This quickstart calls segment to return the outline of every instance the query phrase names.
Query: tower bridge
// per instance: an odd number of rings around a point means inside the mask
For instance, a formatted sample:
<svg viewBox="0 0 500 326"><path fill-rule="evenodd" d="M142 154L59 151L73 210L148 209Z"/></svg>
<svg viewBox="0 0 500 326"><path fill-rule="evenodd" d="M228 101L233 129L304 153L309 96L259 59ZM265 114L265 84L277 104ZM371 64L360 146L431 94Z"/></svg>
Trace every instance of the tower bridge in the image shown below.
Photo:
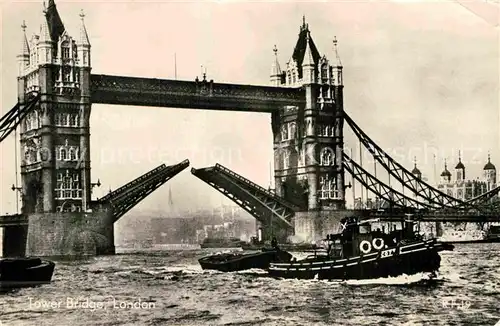
<svg viewBox="0 0 500 326"><path fill-rule="evenodd" d="M161 165L98 200L92 200L89 120L93 103L107 104L261 112L270 113L274 148L274 172L275 190L265 189L221 164L203 168L192 168L191 173L236 203L256 218L266 238L276 234L282 240L294 233L306 241L316 240L335 229L342 217L356 215L366 218L377 217L388 220L400 219L409 212L423 221L500 221L500 208L495 166L489 161L485 168L485 184L480 193L474 191L467 196L456 196L442 187L433 187L423 180L416 166L411 172L392 158L367 135L345 111L343 96L343 68L335 38L329 55L321 55L312 38L308 24L303 20L294 50L284 69L280 66L275 47L269 86L259 86L217 83L203 75L201 80L187 81L91 74L91 47L82 13L79 34L73 37L67 33L53 0L49 0L39 34L27 40L26 25L22 26L24 33L18 57L18 103L0 119L0 142L16 129L20 128L22 214L1 216L0 226L4 228L4 256L23 255L69 255L81 253L104 254L114 253L113 224L152 192L189 166L189 160L168 166ZM349 127L361 143L394 181L387 185L343 151L345 126ZM377 209L346 210L345 189L357 183L373 193L381 204ZM346 171L353 177L347 185ZM442 176L449 178L449 171Z"/></svg>

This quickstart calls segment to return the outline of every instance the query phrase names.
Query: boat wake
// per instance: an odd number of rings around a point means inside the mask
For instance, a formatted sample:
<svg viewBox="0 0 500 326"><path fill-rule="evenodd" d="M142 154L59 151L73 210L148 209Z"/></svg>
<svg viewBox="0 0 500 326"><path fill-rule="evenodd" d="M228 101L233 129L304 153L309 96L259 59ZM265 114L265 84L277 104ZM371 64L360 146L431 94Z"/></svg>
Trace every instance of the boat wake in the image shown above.
<svg viewBox="0 0 500 326"><path fill-rule="evenodd" d="M445 277L440 276L436 276L431 273L417 273L419 274L409 275L404 274L396 277L390 277L374 279L360 280L352 280L342 281L342 283L350 285L394 285L398 286L403 285L405 286L410 285L424 285L422 286L431 285L435 285L440 284L446 281Z"/></svg>

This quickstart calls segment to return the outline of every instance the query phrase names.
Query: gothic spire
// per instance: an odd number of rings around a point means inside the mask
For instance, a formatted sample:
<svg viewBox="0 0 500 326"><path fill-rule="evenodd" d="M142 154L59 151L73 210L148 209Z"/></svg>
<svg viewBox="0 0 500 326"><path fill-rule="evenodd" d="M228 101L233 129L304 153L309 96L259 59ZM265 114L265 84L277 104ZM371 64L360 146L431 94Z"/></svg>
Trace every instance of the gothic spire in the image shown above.
<svg viewBox="0 0 500 326"><path fill-rule="evenodd" d="M272 66L271 72L271 76L276 76L281 74L281 71L279 62L277 54L278 50L275 44L273 49L274 55L274 60Z"/></svg>
<svg viewBox="0 0 500 326"><path fill-rule="evenodd" d="M334 36L333 43L334 50L335 62L335 66L340 67L342 67L342 63L338 52L338 48L337 44L338 42L336 36Z"/></svg>
<svg viewBox="0 0 500 326"><path fill-rule="evenodd" d="M42 19L42 23L40 27L40 37L39 39L40 43L45 42L51 42L52 40L50 30L48 23L47 16L47 11L45 8L43 12L44 14L44 18Z"/></svg>
<svg viewBox="0 0 500 326"><path fill-rule="evenodd" d="M304 60L303 58L302 66L315 66L314 59L310 46L310 33L311 32L307 31L306 38L306 46L304 54Z"/></svg>
<svg viewBox="0 0 500 326"><path fill-rule="evenodd" d="M26 33L26 26L27 28L25 21L23 20L21 27L23 31L22 42L20 53L22 55L29 55L29 46Z"/></svg>
<svg viewBox="0 0 500 326"><path fill-rule="evenodd" d="M88 34L86 29L84 19L85 15L82 8L80 15L81 21L79 33L79 37L77 41L77 45L90 45Z"/></svg>

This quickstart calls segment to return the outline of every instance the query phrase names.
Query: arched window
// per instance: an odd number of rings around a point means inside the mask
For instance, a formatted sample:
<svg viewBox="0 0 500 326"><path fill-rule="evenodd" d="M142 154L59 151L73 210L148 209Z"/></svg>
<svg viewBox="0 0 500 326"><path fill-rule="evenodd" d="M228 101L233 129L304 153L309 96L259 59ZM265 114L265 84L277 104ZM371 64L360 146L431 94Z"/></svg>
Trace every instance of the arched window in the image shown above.
<svg viewBox="0 0 500 326"><path fill-rule="evenodd" d="M65 70L64 72L63 81L66 82L70 82L71 78L71 72L69 70Z"/></svg>
<svg viewBox="0 0 500 326"><path fill-rule="evenodd" d="M296 124L295 122L291 122L290 125L290 139L295 139L297 136Z"/></svg>
<svg viewBox="0 0 500 326"><path fill-rule="evenodd" d="M33 113L33 117L31 121L32 121L32 129L37 129L38 127L39 117L38 112L36 109Z"/></svg>
<svg viewBox="0 0 500 326"><path fill-rule="evenodd" d="M332 165L333 161L332 160L332 152L330 148L324 148L321 150L320 159L320 165L327 166L328 166Z"/></svg>
<svg viewBox="0 0 500 326"><path fill-rule="evenodd" d="M31 129L31 115L29 115L31 114L27 115L25 122L25 127L26 131L32 130Z"/></svg>
<svg viewBox="0 0 500 326"><path fill-rule="evenodd" d="M61 124L61 116L58 112L57 114L55 114L54 118L54 122L56 126L60 126Z"/></svg>
<svg viewBox="0 0 500 326"><path fill-rule="evenodd" d="M321 75L322 83L324 83L324 84L328 82L328 67L327 63L323 63L321 69Z"/></svg>
<svg viewBox="0 0 500 326"><path fill-rule="evenodd" d="M282 140L284 141L289 139L288 129L288 125L286 124L285 123L282 127L281 132Z"/></svg>
<svg viewBox="0 0 500 326"><path fill-rule="evenodd" d="M63 147L61 147L60 150L60 156L61 160L67 160L67 152L65 148Z"/></svg>
<svg viewBox="0 0 500 326"><path fill-rule="evenodd" d="M290 156L288 152L284 152L283 155L283 169L285 170L289 168L289 162Z"/></svg>
<svg viewBox="0 0 500 326"><path fill-rule="evenodd" d="M62 59L69 59L70 55L70 48L69 43L70 42L66 41L62 43Z"/></svg>
<svg viewBox="0 0 500 326"><path fill-rule="evenodd" d="M305 156L304 151L305 150L301 149L299 151L299 166L305 166Z"/></svg>
<svg viewBox="0 0 500 326"><path fill-rule="evenodd" d="M79 116L78 114L74 114L73 116L72 114L72 126L78 127L79 125Z"/></svg>
<svg viewBox="0 0 500 326"><path fill-rule="evenodd" d="M339 194L338 193L337 184L336 186L335 179L330 179L328 175L320 177L320 198L323 199L337 199Z"/></svg>

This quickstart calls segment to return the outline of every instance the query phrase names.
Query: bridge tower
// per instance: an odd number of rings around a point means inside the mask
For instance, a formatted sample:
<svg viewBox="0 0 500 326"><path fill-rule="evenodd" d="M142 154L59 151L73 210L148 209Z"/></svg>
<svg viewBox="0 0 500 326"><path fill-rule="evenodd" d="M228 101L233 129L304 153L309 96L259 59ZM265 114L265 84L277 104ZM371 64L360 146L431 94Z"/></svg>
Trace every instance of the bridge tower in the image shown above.
<svg viewBox="0 0 500 326"><path fill-rule="evenodd" d="M277 56L277 48L274 49L275 57L271 72L271 85L283 87L302 87L305 91L305 107L286 107L272 114L272 125L274 140L275 191L279 195L302 208L304 212L296 214L295 225L295 234L312 241L317 230L324 229L318 223L322 224L333 212L345 209L345 189L344 170L342 162L343 141L343 87L342 64L338 53L336 37L334 41L330 59L325 55L321 56L311 36L309 27L304 18L293 53L286 65L285 71L281 71Z"/></svg>
<svg viewBox="0 0 500 326"><path fill-rule="evenodd" d="M91 189L90 174L90 155L89 150L90 140L89 123L91 107L90 94L91 48L84 22L84 16L82 11L78 38L71 37L65 28L53 0L49 0L46 8L44 3L43 17L39 35L33 35L29 41L25 31L26 27L23 22L24 33L21 50L18 56L18 102L23 104L34 91L41 96L35 108L24 119L20 125L22 201L22 213L29 217L26 253L30 255L58 255L70 242L74 244L79 241L78 237L86 237L86 243L92 243L81 229L78 233L74 229L75 225L85 223L91 229L96 227L94 221L102 218L90 214ZM4 237L4 248L16 247L8 242L12 242ZM22 250L17 255L23 255ZM98 224L107 219L103 218ZM6 255L17 254L13 252Z"/></svg>

